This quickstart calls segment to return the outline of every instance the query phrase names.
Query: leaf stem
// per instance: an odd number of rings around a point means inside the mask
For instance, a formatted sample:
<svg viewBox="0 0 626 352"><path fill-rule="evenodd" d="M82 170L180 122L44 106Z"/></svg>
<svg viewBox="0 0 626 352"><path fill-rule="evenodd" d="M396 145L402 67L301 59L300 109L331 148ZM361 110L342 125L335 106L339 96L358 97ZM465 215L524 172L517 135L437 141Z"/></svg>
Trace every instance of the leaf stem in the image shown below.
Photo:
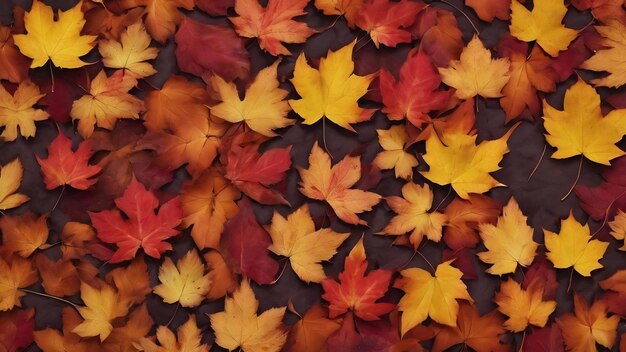
<svg viewBox="0 0 626 352"><path fill-rule="evenodd" d="M433 275L436 271L434 267L428 259L418 250L415 253L419 255L428 265L431 268Z"/></svg>
<svg viewBox="0 0 626 352"><path fill-rule="evenodd" d="M54 205L50 211L51 214L54 210L55 210L59 203L64 193L64 191L66 186L67 185L63 184L59 195L54 204Z"/></svg>
<svg viewBox="0 0 626 352"><path fill-rule="evenodd" d="M174 311L174 312L171 317L168 321L166 325L165 326L169 327L169 326L173 321L181 305L180 306L180 302L178 302ZM182 293L181 294L182 296Z"/></svg>
<svg viewBox="0 0 626 352"><path fill-rule="evenodd" d="M326 116L323 116L322 119L322 135L324 148L327 154L330 156L331 160L335 158L333 156L328 149L326 139Z"/></svg>
<svg viewBox="0 0 626 352"><path fill-rule="evenodd" d="M567 288L567 289L568 294L571 288L573 277L574 268L572 267L571 271L570 272L569 280Z"/></svg>
<svg viewBox="0 0 626 352"><path fill-rule="evenodd" d="M530 174L527 179L527 182L530 181L530 180L534 174L538 169L543 159L547 149L547 144L544 143L544 145L542 153L539 160L538 161Z"/></svg>
<svg viewBox="0 0 626 352"><path fill-rule="evenodd" d="M580 160L578 170L576 178L574 182L569 190L566 195L561 198L561 201L564 201L572 192L575 186L576 186L581 174L582 167L583 161L583 156L581 153Z"/></svg>
<svg viewBox="0 0 626 352"><path fill-rule="evenodd" d="M519 352L522 352L523 350L523 348L525 340L526 334L526 330L524 330L523 333L520 345Z"/></svg>
<svg viewBox="0 0 626 352"><path fill-rule="evenodd" d="M270 285L272 285L278 282L283 275L285 271L287 266L288 260L285 260L285 264L284 264L280 273L277 278L270 283Z"/></svg>
<svg viewBox="0 0 626 352"><path fill-rule="evenodd" d="M74 309L78 310L79 306L76 304L72 302L59 297L40 292L35 291L23 288L22 288L18 290L20 290L26 293L32 294L52 299L71 305Z"/></svg>
<svg viewBox="0 0 626 352"><path fill-rule="evenodd" d="M49 61L49 70L51 78L51 92L54 93L54 84L55 86L53 70L52 65L52 61Z"/></svg>
<svg viewBox="0 0 626 352"><path fill-rule="evenodd" d="M433 211L434 212L438 211L438 210L442 204L446 201L450 194L451 194L452 188L451 183L448 188L448 191L445 197L441 200L437 206Z"/></svg>

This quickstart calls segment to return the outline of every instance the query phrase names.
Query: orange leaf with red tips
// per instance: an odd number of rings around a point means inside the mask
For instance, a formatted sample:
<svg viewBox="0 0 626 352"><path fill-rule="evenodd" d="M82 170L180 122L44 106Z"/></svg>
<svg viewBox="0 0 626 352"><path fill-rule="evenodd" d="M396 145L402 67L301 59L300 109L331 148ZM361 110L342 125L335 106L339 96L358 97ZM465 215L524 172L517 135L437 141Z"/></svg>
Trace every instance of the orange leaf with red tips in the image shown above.
<svg viewBox="0 0 626 352"><path fill-rule="evenodd" d="M368 264L362 237L345 259L344 270L338 277L339 283L333 279L326 279L321 282L324 292L322 298L330 302L329 309L330 318L334 318L345 313L349 310L353 311L356 316L364 320L378 320L383 315L388 313L395 308L395 304L376 302L387 293L392 273L391 271L381 269L373 270L366 275Z"/></svg>
<svg viewBox="0 0 626 352"><path fill-rule="evenodd" d="M382 44L387 46L394 47L401 43L407 43L411 41L413 35L405 28L411 26L414 22L418 13L425 7L424 3L420 2L405 0L394 2L387 0L369 0L360 10L356 18L356 25L360 28L368 32L376 47Z"/></svg>
<svg viewBox="0 0 626 352"><path fill-rule="evenodd" d="M97 179L92 178L102 170L100 166L94 165L89 165L88 162L93 153L88 141L81 142L75 152L72 151L72 142L61 130L57 136L48 147L48 158L44 159L37 156L37 160L44 175L44 181L48 190L67 185L77 189L83 190L87 189L96 183Z"/></svg>
<svg viewBox="0 0 626 352"><path fill-rule="evenodd" d="M134 258L139 248L143 248L146 254L154 258L160 258L165 251L172 249L172 245L164 241L178 234L174 228L180 224L182 215L180 200L176 197L163 204L155 214L154 210L159 207L159 201L152 192L148 190L134 178L126 189L123 195L115 200L116 205L129 219L124 219L118 210L106 210L98 213L88 212L92 222L97 231L97 237L104 242L114 244L118 247L108 262L115 263L120 262Z"/></svg>

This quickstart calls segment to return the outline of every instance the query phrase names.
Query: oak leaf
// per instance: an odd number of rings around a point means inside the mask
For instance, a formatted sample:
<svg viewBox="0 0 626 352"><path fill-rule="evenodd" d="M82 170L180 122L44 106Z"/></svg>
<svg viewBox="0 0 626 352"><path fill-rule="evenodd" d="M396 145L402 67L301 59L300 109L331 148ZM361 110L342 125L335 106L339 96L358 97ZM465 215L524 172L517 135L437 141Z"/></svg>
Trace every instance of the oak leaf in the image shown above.
<svg viewBox="0 0 626 352"><path fill-rule="evenodd" d="M22 257L27 258L33 254L38 249L44 249L48 247L46 244L49 232L47 222L47 215L42 215L37 217L29 211L23 214L15 216L7 215L0 217L0 230L2 234L2 246L0 249L0 254L9 256L15 253Z"/></svg>
<svg viewBox="0 0 626 352"><path fill-rule="evenodd" d="M5 210L17 207L31 199L27 196L17 192L23 177L23 168L20 159L16 158L10 162L0 167L0 210Z"/></svg>
<svg viewBox="0 0 626 352"><path fill-rule="evenodd" d="M506 21L510 19L510 8L511 0L498 0L494 1L488 0L465 0L465 4L473 9L481 20L491 22L496 18L501 20Z"/></svg>
<svg viewBox="0 0 626 352"><path fill-rule="evenodd" d="M591 276L591 271L604 267L599 263L610 243L592 239L588 224L583 225L576 221L571 210L568 218L561 221L560 231L558 234L544 229L545 246L548 251L546 254L547 258L553 263L555 268L562 269L571 267L583 276Z"/></svg>
<svg viewBox="0 0 626 352"><path fill-rule="evenodd" d="M517 0L512 0L511 5L511 23L509 27L511 34L520 40L528 42L535 41L552 57L556 57L560 51L566 50L571 42L576 38L578 32L572 29L566 27L561 23L568 9L561 0L537 0L533 1L533 8L531 12Z"/></svg>
<svg viewBox="0 0 626 352"><path fill-rule="evenodd" d="M621 251L626 251L626 213L619 209L613 221L609 222L609 226L611 230L610 234L619 241L624 241L624 244L618 249Z"/></svg>
<svg viewBox="0 0 626 352"><path fill-rule="evenodd" d="M123 70L119 70L109 77L107 75L103 69L91 82L89 94L83 96L74 102L70 114L73 120L78 120L77 131L85 138L90 137L94 130L94 125L110 130L114 128L116 121L121 118L139 119L139 112L144 111L144 104L140 99L128 93L137 83L136 79L131 75L125 75Z"/></svg>
<svg viewBox="0 0 626 352"><path fill-rule="evenodd" d="M0 67L0 79L5 79L13 83L19 83L26 80L28 77L28 68L29 70L31 60L23 56L15 44L12 35L12 27L0 26L0 61L4 62Z"/></svg>
<svg viewBox="0 0 626 352"><path fill-rule="evenodd" d="M284 43L304 43L316 30L309 28L305 22L294 21L293 17L301 16L306 14L303 8L307 5L308 0L269 0L265 8L260 5L257 0L237 0L235 3L235 12L240 16L228 18L233 24L237 33L241 36L247 38L258 38L260 47L273 56L282 55L291 55L290 51L281 44Z"/></svg>
<svg viewBox="0 0 626 352"><path fill-rule="evenodd" d="M163 263L160 267L158 276L161 283L154 288L154 293L163 298L163 301L170 304L178 302L182 307L196 307L203 301L210 288L211 282L210 276L205 273L205 267L195 250L190 250L177 262L176 267L170 258L166 257Z"/></svg>
<svg viewBox="0 0 626 352"><path fill-rule="evenodd" d="M360 9L356 18L355 24L360 28L367 32L377 48L382 44L391 47L395 47L401 43L409 43L412 39L412 35L406 28L411 26L414 22L418 13L425 7L425 3L406 0L401 0L398 2L392 2L388 0L371 0L364 2L364 6Z"/></svg>
<svg viewBox="0 0 626 352"><path fill-rule="evenodd" d="M496 294L494 301L498 306L498 310L503 314L510 318L504 322L504 327L513 332L520 332L526 329L529 324L539 327L545 326L551 313L556 309L556 302L552 300L543 301L543 283L539 280L533 281L526 289L522 289L519 283L510 278L505 282L501 282L500 289Z"/></svg>
<svg viewBox="0 0 626 352"><path fill-rule="evenodd" d="M80 143L76 151L72 151L72 142L60 129L57 136L48 147L48 156L46 159L36 156L37 161L44 176L44 182L48 190L67 185L80 190L86 190L95 184L98 179L92 178L102 170L100 166L96 165L89 165L88 162L91 157L93 152L88 141L84 141Z"/></svg>
<svg viewBox="0 0 626 352"><path fill-rule="evenodd" d="M430 58L421 50L415 49L410 51L400 70L399 76L397 80L387 70L381 69L379 78L381 95L384 106L382 110L390 120L400 120L405 118L415 126L420 128L424 124L429 123L431 119L428 113L434 110L440 110L445 107L452 93L451 91L443 91L438 89L441 83L441 79L436 68L432 63Z"/></svg>
<svg viewBox="0 0 626 352"><path fill-rule="evenodd" d="M179 197L172 199L162 204L156 215L154 210L159 206L159 202L155 195L134 178L126 189L121 197L115 200L116 205L129 219L124 219L117 210L106 210L98 213L88 212L93 225L96 229L98 238L104 242L116 244L117 248L115 252L109 260L112 264L134 258L138 249L143 248L146 254L154 258L160 258L162 253L173 248L165 240L178 234L174 228L180 224L182 215Z"/></svg>
<svg viewBox="0 0 626 352"><path fill-rule="evenodd" d="M124 69L126 74L130 74L137 78L142 78L153 75L156 71L152 65L146 61L151 60L156 58L158 54L158 49L149 47L151 39L141 22L137 22L127 27L125 31L121 34L120 40L104 39L99 42L98 49L102 57L102 62L105 67L117 69Z"/></svg>
<svg viewBox="0 0 626 352"><path fill-rule="evenodd" d="M24 14L24 23L28 34L17 34L13 36L15 43L24 55L33 59L30 68L42 67L49 59L56 67L67 68L77 68L88 64L78 58L85 55L94 47L96 36L80 35L82 29L86 21L81 9L82 1L67 11L59 11L58 20L54 20L55 15L51 7L38 0L34 0L30 10Z"/></svg>
<svg viewBox="0 0 626 352"><path fill-rule="evenodd" d="M291 80L301 99L289 100L292 109L304 119L303 124L310 125L322 119L326 118L344 128L354 132L352 124L369 120L375 110L359 108L358 101L367 91L369 86L375 75L358 76L354 74L354 63L352 59L352 55L356 40L335 51L329 51L326 58L320 58L319 69L310 67L303 52L296 61L294 72L294 76Z"/></svg>
<svg viewBox="0 0 626 352"><path fill-rule="evenodd" d="M309 157L309 168L297 167L302 179L299 189L301 193L310 198L327 202L333 209L340 219L350 224L365 225L365 221L361 220L356 214L371 210L381 199L380 195L356 189L349 189L361 178L361 164L359 156L347 156L331 168L331 158L315 142Z"/></svg>
<svg viewBox="0 0 626 352"><path fill-rule="evenodd" d="M324 350L328 337L340 329L341 325L339 321L327 318L327 311L320 303L315 303L309 308L301 319L291 327L285 347L285 350L289 352L318 352Z"/></svg>
<svg viewBox="0 0 626 352"><path fill-rule="evenodd" d="M308 283L313 282L321 282L326 276L320 262L330 260L336 253L339 246L350 236L346 233L337 233L331 229L325 228L315 231L315 226L308 209L306 203L285 218L275 211L269 229L269 233L272 239L272 244L268 249L276 254L287 257L293 270L300 279Z"/></svg>
<svg viewBox="0 0 626 352"><path fill-rule="evenodd" d="M98 288L93 287L85 283L81 283L80 290L81 298L86 306L78 307L79 314L85 319L71 331L83 337L99 336L101 342L105 340L110 334L113 329L111 321L116 318L125 316L128 312L129 306L128 302L120 300L118 293L109 285L103 284Z"/></svg>
<svg viewBox="0 0 626 352"><path fill-rule="evenodd" d="M404 291L405 295L401 298L398 304L399 309L402 313L401 322L401 334L405 335L408 331L424 321L430 316L436 322L450 326L456 326L459 307L457 299L472 301L466 286L461 279L463 274L460 270L451 266L451 261L441 263L437 266L434 275L425 270L418 268L405 269L400 272L402 276L394 285Z"/></svg>
<svg viewBox="0 0 626 352"><path fill-rule="evenodd" d="M381 319L381 315L387 314L396 306L391 303L377 301L386 295L392 274L389 270L380 269L372 270L366 275L368 263L362 237L356 244L345 259L343 272L338 275L339 282L329 278L325 279L321 282L324 292L322 298L329 302L329 315L331 320L351 310L359 318L369 321Z"/></svg>
<svg viewBox="0 0 626 352"><path fill-rule="evenodd" d="M324 15L339 16L344 16L350 28L354 28L356 19L358 15L364 4L365 0L315 0L314 4L316 8L322 11Z"/></svg>
<svg viewBox="0 0 626 352"><path fill-rule="evenodd" d="M276 352L280 351L286 341L287 336L282 327L282 321L286 307L268 309L261 314L257 315L259 303L248 281L244 279L238 289L233 293L232 297L226 297L224 305L224 311L209 315L212 329L215 333L215 344L232 351L238 348L245 352L253 352L257 351Z"/></svg>
<svg viewBox="0 0 626 352"><path fill-rule="evenodd" d="M562 331L564 340L568 351L579 352L597 351L596 343L600 344L608 349L612 349L617 337L617 330L620 320L619 316L615 315L608 317L606 304L599 300L593 303L590 308L583 296L576 293L574 295L574 310L575 314L567 313L557 318L556 321Z"/></svg>
<svg viewBox="0 0 626 352"><path fill-rule="evenodd" d="M35 284L38 279L37 272L29 260L17 256L13 256L7 261L0 257L0 311L9 311L15 306L21 307L20 299L25 293L19 289Z"/></svg>
<svg viewBox="0 0 626 352"><path fill-rule="evenodd" d="M394 169L396 178L402 178L406 180L411 180L413 173L412 168L418 165L418 161L416 157L407 151L409 140L408 133L403 125L393 125L388 130L376 129L379 143L384 150L377 154L375 158L372 162L375 166L382 170Z"/></svg>
<svg viewBox="0 0 626 352"><path fill-rule="evenodd" d="M232 123L243 122L252 130L268 137L274 137L278 135L272 130L294 124L295 120L285 118L291 109L288 102L283 99L288 95L288 91L280 88L277 76L278 60L274 64L261 70L246 91L245 98L241 100L235 84L226 82L219 75L212 75L211 80L213 88L222 102L211 107L211 113L215 116Z"/></svg>
<svg viewBox="0 0 626 352"><path fill-rule="evenodd" d="M150 352L209 352L210 346L201 343L202 333L197 325L195 316L191 314L186 322L179 326L176 337L167 326L158 326L156 333L156 338L160 345L158 345L151 340L146 338L141 339L135 344L141 347L141 351Z"/></svg>
<svg viewBox="0 0 626 352"><path fill-rule="evenodd" d="M20 135L27 138L36 136L36 127L35 122L48 119L49 114L43 110L32 107L46 94L40 94L40 88L29 80L25 80L19 84L18 88L12 96L0 83L0 127L5 127L0 137L6 141L14 141L18 135L18 126Z"/></svg>
<svg viewBox="0 0 626 352"><path fill-rule="evenodd" d="M446 224L447 216L437 211L428 212L432 208L433 194L428 184L423 186L410 182L402 186L402 197L396 196L390 196L386 197L387 204L398 215L394 216L381 232L386 235L403 235L410 232L409 240L414 249L417 249L424 237L435 242L440 242L442 235L442 227Z"/></svg>
<svg viewBox="0 0 626 352"><path fill-rule="evenodd" d="M474 36L461 53L459 60L451 60L448 68L439 68L439 72L444 83L451 87L456 88L455 95L460 99L467 99L479 95L485 98L496 98L502 96L501 92L502 88L506 85L510 77L509 69L510 65L508 58L493 59L489 50L485 48L478 36Z"/></svg>
<svg viewBox="0 0 626 352"><path fill-rule="evenodd" d="M538 244L533 241L533 230L527 223L527 217L522 213L516 200L512 197L509 202L503 209L503 215L499 217L496 225L488 224L479 224L480 235L487 250L477 254L481 261L493 265L487 269L488 274L501 275L509 273L514 273L518 264L524 267L530 266L535 256Z"/></svg>
<svg viewBox="0 0 626 352"><path fill-rule="evenodd" d="M626 116L626 109L616 109L603 117L600 106L600 95L589 85L580 79L565 92L564 111L557 110L544 101L544 127L547 132L545 136L548 143L558 149L550 157L557 159L562 159L574 156L581 155L594 162L610 166L610 160L626 154L614 144L619 142L626 133L626 125L622 123Z"/></svg>

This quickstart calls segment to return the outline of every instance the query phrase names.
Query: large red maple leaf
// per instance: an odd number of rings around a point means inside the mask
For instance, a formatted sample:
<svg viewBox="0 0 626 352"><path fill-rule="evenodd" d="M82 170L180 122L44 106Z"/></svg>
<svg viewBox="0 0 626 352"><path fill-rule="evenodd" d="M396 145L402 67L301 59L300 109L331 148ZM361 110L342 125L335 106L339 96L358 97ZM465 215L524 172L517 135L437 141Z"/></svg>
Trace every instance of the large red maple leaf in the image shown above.
<svg viewBox="0 0 626 352"><path fill-rule="evenodd" d="M143 248L146 254L155 258L160 258L162 253L172 249L172 245L165 240L178 234L179 231L174 228L181 223L182 211L179 197L175 197L162 205L156 214L155 210L159 205L159 201L152 192L147 190L144 185L133 178L131 182L127 187L123 195L115 200L116 205L129 219L124 219L118 210L106 210L98 213L88 212L93 225L97 231L97 237L104 242L117 245L117 249L109 260L112 264L134 258L139 248Z"/></svg>

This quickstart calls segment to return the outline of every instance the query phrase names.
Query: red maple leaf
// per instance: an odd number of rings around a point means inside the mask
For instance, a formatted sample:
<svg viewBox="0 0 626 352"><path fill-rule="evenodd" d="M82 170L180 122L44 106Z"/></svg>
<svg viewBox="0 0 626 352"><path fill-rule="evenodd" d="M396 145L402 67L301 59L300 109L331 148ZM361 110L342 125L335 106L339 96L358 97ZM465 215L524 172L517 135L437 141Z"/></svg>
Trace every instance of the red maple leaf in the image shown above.
<svg viewBox="0 0 626 352"><path fill-rule="evenodd" d="M321 282L324 290L322 297L330 303L329 308L329 317L333 318L352 310L356 316L364 320L370 321L380 319L381 315L388 313L396 307L391 303L376 303L376 301L384 296L387 292L392 273L391 271L380 269L371 271L366 275L365 273L368 266L362 239L355 246L345 260L344 271L338 275L339 282L332 279L326 279Z"/></svg>
<svg viewBox="0 0 626 352"><path fill-rule="evenodd" d="M391 47L395 47L400 43L407 43L411 41L412 37L411 33L404 28L411 26L415 21L418 13L425 7L425 3L406 0L398 2L392 2L388 0L371 0L360 10L356 20L356 25L369 33L372 40L378 48L380 43Z"/></svg>
<svg viewBox="0 0 626 352"><path fill-rule="evenodd" d="M582 185L576 186L575 191L576 195L581 201L581 208L595 220L600 221L611 216L618 208L626 212L626 158L622 157L613 162L612 166L601 174L606 182L601 184L597 187L590 187Z"/></svg>
<svg viewBox="0 0 626 352"><path fill-rule="evenodd" d="M76 153L72 151L72 142L63 132L59 131L58 135L51 143L48 148L48 159L43 159L38 156L36 158L39 164L44 177L44 181L48 190L56 188L62 185L67 185L80 190L86 190L98 181L92 178L101 171L101 167L94 165L89 165L88 162L93 153L88 141L85 141L79 144Z"/></svg>
<svg viewBox="0 0 626 352"><path fill-rule="evenodd" d="M98 213L88 212L93 225L97 231L97 237L104 242L117 245L117 249L109 260L112 264L134 258L138 249L143 248L146 254L155 258L160 258L162 253L172 249L172 245L164 240L179 234L175 227L181 223L182 211L178 196L161 205L160 209L155 214L155 210L159 205L159 201L152 192L147 190L144 185L133 178L121 197L115 200L116 206L129 218L125 220L118 210L106 210Z"/></svg>
<svg viewBox="0 0 626 352"><path fill-rule="evenodd" d="M431 122L427 112L444 108L450 97L452 92L437 90L441 83L440 77L435 67L428 56L418 49L413 49L409 54L400 71L399 79L397 81L387 70L382 69L380 75L380 90L385 107L381 110L392 120L399 120L405 117L415 126L420 127L425 123Z"/></svg>

